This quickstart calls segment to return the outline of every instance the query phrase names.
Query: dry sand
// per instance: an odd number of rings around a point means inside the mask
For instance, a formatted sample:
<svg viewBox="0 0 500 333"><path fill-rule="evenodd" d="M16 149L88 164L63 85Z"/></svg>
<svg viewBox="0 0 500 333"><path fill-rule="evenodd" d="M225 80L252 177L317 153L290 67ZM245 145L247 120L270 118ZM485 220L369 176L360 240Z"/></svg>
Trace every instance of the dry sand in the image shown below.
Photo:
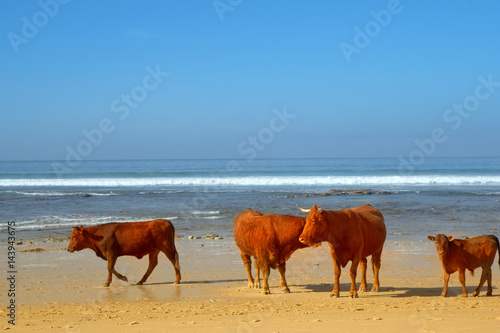
<svg viewBox="0 0 500 333"><path fill-rule="evenodd" d="M414 253L410 244L399 246L389 242L383 255L381 277L382 292L376 293L361 293L357 299L348 298L349 274L345 268L341 278L341 298L329 298L333 285L333 269L327 245L297 251L287 263L287 280L292 293L282 294L279 285L279 274L273 270L270 278L271 295L263 295L260 290L247 288L246 274L237 249L231 237L220 240L199 240L177 239L183 278L180 285L174 285L174 271L169 261L162 255L157 267L144 286L131 285L141 278L147 267L147 257L141 260L130 257L118 258L117 270L128 277L130 284L114 278L110 288L102 287L107 275L106 264L89 250L73 253L66 252L67 243L23 245L16 248L16 326L8 325L8 309L2 305L1 329L23 332L40 332L50 330L65 332L331 332L500 332L500 272L497 258L493 268L493 297L485 297L485 285L480 296L463 298L457 274L452 275L448 299L439 296L443 286L442 270L433 244L429 242L428 251ZM480 269L473 278L467 273L467 284L470 294L478 284ZM8 303L6 278L0 284L4 306ZM42 252L21 252L35 247L44 248ZM373 276L370 270L368 275L369 287ZM7 268L7 262L3 259L1 266Z"/></svg>

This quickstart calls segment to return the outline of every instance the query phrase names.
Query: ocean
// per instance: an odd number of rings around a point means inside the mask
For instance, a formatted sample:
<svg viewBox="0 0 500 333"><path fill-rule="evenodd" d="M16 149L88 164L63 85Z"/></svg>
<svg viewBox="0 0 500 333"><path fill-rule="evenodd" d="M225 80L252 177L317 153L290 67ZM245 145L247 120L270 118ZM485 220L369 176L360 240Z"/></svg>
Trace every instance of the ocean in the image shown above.
<svg viewBox="0 0 500 333"><path fill-rule="evenodd" d="M177 234L201 236L211 232L231 238L235 214L250 207L265 213L302 215L295 204L308 209L315 203L325 209L334 210L353 207L369 203L384 213L390 242L420 242L428 235L443 233L459 237L493 233L498 235L500 228L500 158L428 158L420 165L404 168L398 158L374 158L370 159L264 159L242 160L141 160L119 161L83 161L75 168L58 168L64 162L38 161L0 162L0 231L6 231L8 221L16 221L17 238L28 238L50 234L62 234L69 235L73 226L98 224L110 222L140 221L161 218L170 219L175 226ZM359 195L327 195L329 190L352 190L371 189Z"/></svg>

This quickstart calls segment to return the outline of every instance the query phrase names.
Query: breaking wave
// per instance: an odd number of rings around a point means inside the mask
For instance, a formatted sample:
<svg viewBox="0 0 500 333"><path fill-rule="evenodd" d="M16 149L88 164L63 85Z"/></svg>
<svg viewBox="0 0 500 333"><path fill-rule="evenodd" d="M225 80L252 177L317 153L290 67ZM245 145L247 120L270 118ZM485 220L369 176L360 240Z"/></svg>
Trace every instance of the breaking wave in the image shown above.
<svg viewBox="0 0 500 333"><path fill-rule="evenodd" d="M313 185L320 186L339 186L394 185L398 186L405 185L500 185L500 175L411 175L407 176L399 175L388 175L382 176L368 175L366 176L259 176L237 177L184 177L162 178L84 178L62 179L0 179L0 187L103 187L107 188L120 187L164 187L203 186L207 187L226 186L309 186Z"/></svg>

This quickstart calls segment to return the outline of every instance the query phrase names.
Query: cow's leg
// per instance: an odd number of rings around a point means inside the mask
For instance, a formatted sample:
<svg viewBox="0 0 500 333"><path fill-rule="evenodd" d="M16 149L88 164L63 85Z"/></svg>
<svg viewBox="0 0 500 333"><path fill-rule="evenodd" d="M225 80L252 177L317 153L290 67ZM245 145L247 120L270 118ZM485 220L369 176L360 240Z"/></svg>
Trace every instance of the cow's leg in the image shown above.
<svg viewBox="0 0 500 333"><path fill-rule="evenodd" d="M107 264L108 270L108 277L106 282L105 285L107 287L109 286L112 280L112 274L116 274L114 275L119 279L127 282L128 280L126 277L118 273L114 268L117 259L118 258L112 255L108 255L107 258L108 258L107 262L109 263Z"/></svg>
<svg viewBox="0 0 500 333"><path fill-rule="evenodd" d="M171 262L174 268L176 276L176 279L175 284L179 284L181 280L181 273L180 271L179 256L174 246L173 250L168 251L163 251L167 257Z"/></svg>
<svg viewBox="0 0 500 333"><path fill-rule="evenodd" d="M157 250L149 254L149 264L148 268L146 272L139 282L138 281L137 285L142 285L148 278L158 263L158 258L159 250Z"/></svg>
<svg viewBox="0 0 500 333"><path fill-rule="evenodd" d="M479 284L473 294L473 297L477 297L478 296L480 292L482 287L486 281L487 280L489 271L490 271L490 267L482 267L482 273L481 275Z"/></svg>
<svg viewBox="0 0 500 333"><path fill-rule="evenodd" d="M330 297L334 297L338 298L340 294L340 282L341 268L340 264L336 259L332 257L334 268L334 278L335 276L334 286L331 294Z"/></svg>
<svg viewBox="0 0 500 333"><path fill-rule="evenodd" d="M252 287L260 289L261 288L260 277L260 266L257 264L255 264L256 278L255 276L254 286Z"/></svg>
<svg viewBox="0 0 500 333"><path fill-rule="evenodd" d="M266 295L271 293L269 287L268 283L268 279L270 274L270 267L268 264L264 263L260 265L263 277L263 293L266 294Z"/></svg>
<svg viewBox="0 0 500 333"><path fill-rule="evenodd" d="M441 295L442 297L446 297L448 292L448 285L450 276L451 275L446 272L444 272L444 285L443 290Z"/></svg>
<svg viewBox="0 0 500 333"><path fill-rule="evenodd" d="M356 285L356 280L357 270L360 260L359 258L355 258L352 262L350 269L351 284L351 288L350 293L351 298L356 298L358 297Z"/></svg>
<svg viewBox="0 0 500 333"><path fill-rule="evenodd" d="M489 268L489 272L487 278L488 285L487 292L486 296L492 296L492 271L490 266Z"/></svg>
<svg viewBox="0 0 500 333"><path fill-rule="evenodd" d="M382 251L372 254L372 263L374 275L374 281L372 289L373 292L379 292L380 290L379 273L381 265L381 259Z"/></svg>
<svg viewBox="0 0 500 333"><path fill-rule="evenodd" d="M287 285L286 278L285 280L286 266L286 262L284 262L278 266L278 270L280 275L280 284L283 292L286 293L290 293L290 291Z"/></svg>
<svg viewBox="0 0 500 333"><path fill-rule="evenodd" d="M464 297L468 297L468 295L465 283L465 268L461 268L458 270L459 276L459 280L462 286L462 296Z"/></svg>
<svg viewBox="0 0 500 333"><path fill-rule="evenodd" d="M366 292L367 290L366 272L367 270L367 261L366 257L362 257L360 261L361 273L361 282L359 290L361 292Z"/></svg>
<svg viewBox="0 0 500 333"><path fill-rule="evenodd" d="M125 276L119 273L113 268L113 274L119 279L123 281L128 282L128 278Z"/></svg>
<svg viewBox="0 0 500 333"><path fill-rule="evenodd" d="M110 258L108 257L107 263L108 271L108 275L107 280L105 283L105 287L109 287L109 286L112 281L112 276L114 269L114 263L116 262L116 258Z"/></svg>
<svg viewBox="0 0 500 333"><path fill-rule="evenodd" d="M252 276L251 267L252 265L251 256L248 255L240 251L240 255L242 259L247 272L248 280L248 288L254 288L254 280ZM256 262L256 264L256 269L258 266Z"/></svg>

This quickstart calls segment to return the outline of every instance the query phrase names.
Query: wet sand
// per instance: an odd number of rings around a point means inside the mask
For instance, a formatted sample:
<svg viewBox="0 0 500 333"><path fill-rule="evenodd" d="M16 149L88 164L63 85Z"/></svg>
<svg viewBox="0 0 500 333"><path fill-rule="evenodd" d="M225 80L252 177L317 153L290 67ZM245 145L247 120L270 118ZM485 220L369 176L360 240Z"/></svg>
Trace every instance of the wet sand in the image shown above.
<svg viewBox="0 0 500 333"><path fill-rule="evenodd" d="M0 329L24 332L40 332L50 330L65 332L101 332L105 331L140 332L394 332L500 332L500 273L497 256L493 269L493 297L485 297L486 285L479 297L462 298L457 272L450 279L449 298L440 297L443 285L443 272L433 244L424 242L424 235L419 242L420 251L414 251L411 242L395 243L393 237L387 241L382 260L381 293L362 292L356 300L349 297L350 278L347 267L343 270L341 278L341 298L329 298L333 285L333 267L327 245L297 251L287 263L287 280L292 294L281 294L278 271L272 270L270 279L271 295L263 295L260 290L247 288L246 273L233 239L227 236L222 240L176 239L182 271L181 285L174 285L175 274L171 264L164 256L144 286L132 285L141 279L147 267L148 258L119 257L116 270L129 278L129 284L114 278L110 288L103 287L107 274L106 263L89 250L73 253L66 252L67 242L49 244L36 242L31 246L21 245L16 248L16 326L8 325L8 310L4 305L0 311L2 319ZM480 274L479 269L473 277L466 273L468 290L471 294L478 283ZM2 304L7 305L7 282L4 278L0 285L4 300ZM368 282L370 288L373 276L369 269ZM41 247L41 252L22 252ZM3 257L1 265L6 268L7 262Z"/></svg>

